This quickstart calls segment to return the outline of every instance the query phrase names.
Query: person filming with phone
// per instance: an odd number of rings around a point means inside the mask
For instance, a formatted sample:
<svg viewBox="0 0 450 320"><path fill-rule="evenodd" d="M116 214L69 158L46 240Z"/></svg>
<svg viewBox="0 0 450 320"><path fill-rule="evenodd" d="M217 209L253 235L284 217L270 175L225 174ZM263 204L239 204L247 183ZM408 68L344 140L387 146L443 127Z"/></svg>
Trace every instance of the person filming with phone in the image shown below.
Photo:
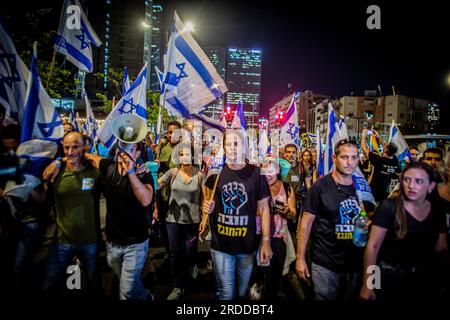
<svg viewBox="0 0 450 320"><path fill-rule="evenodd" d="M268 158L269 161L264 164L262 168L262 174L264 174L270 188L269 207L270 205L270 243L273 253L273 255L267 266L256 269L265 280L265 290L264 298L271 300L276 299L280 287L287 254L288 244L292 244L292 250L294 250L292 241L288 227L288 219L294 219L296 216L296 199L294 189L287 183L282 181L279 171L279 165L276 159ZM257 233L261 235L261 225L259 215L257 218Z"/></svg>

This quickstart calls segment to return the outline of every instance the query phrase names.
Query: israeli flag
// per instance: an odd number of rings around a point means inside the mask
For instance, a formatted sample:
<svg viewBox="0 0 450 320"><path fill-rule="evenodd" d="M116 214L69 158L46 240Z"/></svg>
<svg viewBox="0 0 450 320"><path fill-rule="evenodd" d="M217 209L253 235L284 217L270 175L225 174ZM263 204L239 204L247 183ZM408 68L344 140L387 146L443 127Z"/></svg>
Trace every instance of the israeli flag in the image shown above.
<svg viewBox="0 0 450 320"><path fill-rule="evenodd" d="M369 184L360 170L358 166L357 168L353 174L352 173L352 178L356 193L358 199L360 203L364 201L374 203L372 204L376 205L376 203L370 187Z"/></svg>
<svg viewBox="0 0 450 320"><path fill-rule="evenodd" d="M62 139L64 132L63 126L59 114L54 107L48 95L41 84L38 74L36 52L36 44L35 42L31 65L31 72L28 81L29 85L27 91L25 108L21 130L21 144L17 151L17 155L22 158L32 159L32 170L30 174L40 177L45 166L53 159L57 152L58 144Z"/></svg>
<svg viewBox="0 0 450 320"><path fill-rule="evenodd" d="M147 63L145 63L138 76L124 96L119 101L114 108L109 114L100 130L98 132L98 136L101 142L109 149L114 143L116 139L112 133L111 122L118 116L125 114L135 114L141 117L147 121L146 100L147 69Z"/></svg>
<svg viewBox="0 0 450 320"><path fill-rule="evenodd" d="M155 136L155 144L158 144L158 141L161 130L162 122L162 110L160 105L158 116L156 129Z"/></svg>
<svg viewBox="0 0 450 320"><path fill-rule="evenodd" d="M61 16L60 24L55 43L55 51L60 53L66 56L66 59L73 63L79 70L86 72L93 72L93 64L91 43L98 47L102 44L102 43L91 26L78 0L65 0Z"/></svg>
<svg viewBox="0 0 450 320"><path fill-rule="evenodd" d="M331 102L328 105L328 120L327 127L326 144L326 148L324 156L324 173L325 175L329 173L333 170L333 165L332 156L334 151L334 147L339 140L341 140L341 134L339 129L339 125L334 111Z"/></svg>
<svg viewBox="0 0 450 320"><path fill-rule="evenodd" d="M218 121L203 114L199 113L200 114L193 114L192 113L191 118L198 120L200 120L205 127L206 129L213 128L223 131L226 129L226 123L224 127L224 123L222 121Z"/></svg>
<svg viewBox="0 0 450 320"><path fill-rule="evenodd" d="M91 139L93 143L97 134L98 125L93 112L88 98L86 94L85 96L86 110L86 118L85 122L83 126L83 129L86 133Z"/></svg>
<svg viewBox="0 0 450 320"><path fill-rule="evenodd" d="M80 126L77 115L79 115L75 113L75 108L72 108L70 113L69 118L70 123L74 126L74 131L79 132L81 132L80 127Z"/></svg>
<svg viewBox="0 0 450 320"><path fill-rule="evenodd" d="M127 91L130 87L130 79L128 73L128 68L126 67L124 67L124 72L123 83L122 96L126 94Z"/></svg>
<svg viewBox="0 0 450 320"><path fill-rule="evenodd" d="M161 71L160 70L157 66L155 66L155 70L158 77L158 80L161 94L163 94L163 87L164 73Z"/></svg>
<svg viewBox="0 0 450 320"><path fill-rule="evenodd" d="M16 118L21 124L23 117L27 87L27 80L29 77L30 72L18 54L12 40L7 31L6 27L0 18L0 103L6 108L6 116Z"/></svg>
<svg viewBox="0 0 450 320"><path fill-rule="evenodd" d="M345 119L343 115L341 115L340 118L339 123L340 139L348 139L348 133L347 128L345 123Z"/></svg>
<svg viewBox="0 0 450 320"><path fill-rule="evenodd" d="M292 95L292 98L284 121L282 125L280 135L280 139L281 145L294 144L300 149L301 143L299 131L298 117L297 106L296 102L300 94L301 93L297 92Z"/></svg>
<svg viewBox="0 0 450 320"><path fill-rule="evenodd" d="M396 155L399 161L401 161L405 159L409 154L408 146L405 140L397 126L394 120L392 120L392 124L390 130L389 139L389 143L392 142L396 145L398 150L397 151Z"/></svg>
<svg viewBox="0 0 450 320"><path fill-rule="evenodd" d="M322 177L324 174L324 156L322 150L322 140L320 136L320 127L317 127L316 132L317 132L316 135L316 161L317 173L318 177Z"/></svg>
<svg viewBox="0 0 450 320"><path fill-rule="evenodd" d="M174 23L166 52L164 56L164 75L163 88L161 98L161 105L165 105L170 112L178 117L189 118L189 114L195 114L201 112L210 102L214 101L228 91L224 81L220 76L209 59L191 35L175 12L174 15ZM162 101L165 96L165 103Z"/></svg>
<svg viewBox="0 0 450 320"><path fill-rule="evenodd" d="M260 129L260 134L258 144L258 149L259 159L260 163L264 162L267 157L271 152L271 148L270 143L268 136L267 129L262 129L261 131Z"/></svg>
<svg viewBox="0 0 450 320"><path fill-rule="evenodd" d="M225 162L224 161L224 153L223 148L220 148L220 150L216 156L214 157L208 170L207 176L206 179L213 175L217 174L221 174L220 173L223 168Z"/></svg>
<svg viewBox="0 0 450 320"><path fill-rule="evenodd" d="M247 130L245 116L242 101L239 101L231 124L231 128L236 129L240 129L242 133L244 139L245 155L246 159L250 158L249 157L249 147Z"/></svg>

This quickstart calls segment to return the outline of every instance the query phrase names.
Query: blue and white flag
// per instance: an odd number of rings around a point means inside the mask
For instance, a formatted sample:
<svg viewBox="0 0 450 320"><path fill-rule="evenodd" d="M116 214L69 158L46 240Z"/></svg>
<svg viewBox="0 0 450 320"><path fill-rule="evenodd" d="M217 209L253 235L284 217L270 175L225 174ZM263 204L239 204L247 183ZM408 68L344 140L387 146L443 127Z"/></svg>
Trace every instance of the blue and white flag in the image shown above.
<svg viewBox="0 0 450 320"><path fill-rule="evenodd" d="M88 98L86 94L85 96L86 112L86 119L83 128L86 133L91 139L92 142L94 142L97 134L98 125L93 112Z"/></svg>
<svg viewBox="0 0 450 320"><path fill-rule="evenodd" d="M84 12L78 0L65 0L61 16L60 24L55 43L55 51L61 53L81 71L89 72L93 72L93 64L91 43L97 47L101 45L102 43L88 21Z"/></svg>
<svg viewBox="0 0 450 320"><path fill-rule="evenodd" d="M127 91L130 87L130 80L128 72L128 68L126 67L124 67L124 74L122 86L123 86L122 91L122 96L126 94Z"/></svg>
<svg viewBox="0 0 450 320"><path fill-rule="evenodd" d="M338 122L334 111L331 102L328 105L328 120L327 127L326 144L326 148L324 156L324 173L325 175L331 172L333 168L333 163L332 156L334 151L334 147L341 138Z"/></svg>
<svg viewBox="0 0 450 320"><path fill-rule="evenodd" d="M157 66L155 66L155 70L157 75L160 89L160 93L163 94L163 87L164 73L161 71L160 70Z"/></svg>
<svg viewBox="0 0 450 320"><path fill-rule="evenodd" d="M69 122L73 125L74 129L74 131L79 132L81 132L81 128L78 119L77 115L75 112L75 108L72 108L72 109L69 115Z"/></svg>
<svg viewBox="0 0 450 320"><path fill-rule="evenodd" d="M343 115L341 115L340 118L339 123L340 139L348 139L348 133L347 128L345 123L345 119Z"/></svg>
<svg viewBox="0 0 450 320"><path fill-rule="evenodd" d="M239 101L231 124L231 128L236 129L240 129L241 132L244 140L245 154L245 158L248 159L249 157L249 147L248 140L247 129L244 110L243 106L242 101Z"/></svg>
<svg viewBox="0 0 450 320"><path fill-rule="evenodd" d="M6 27L0 18L0 102L6 109L6 116L16 118L21 124L25 105L25 101L27 90L27 81L29 77L29 73L28 69L18 54L11 38L7 31Z"/></svg>
<svg viewBox="0 0 450 320"><path fill-rule="evenodd" d="M214 101L228 91L224 81L220 76L209 59L191 35L175 12L174 15L174 22L169 40L168 46L164 58L164 80L162 92L165 92L165 102L163 104L164 94L161 95L161 105L165 105L165 107L175 115L180 117L189 118L189 114L195 114L201 112L209 103Z"/></svg>
<svg viewBox="0 0 450 320"><path fill-rule="evenodd" d="M157 122L155 133L155 144L158 144L159 136L161 131L162 121L162 110L160 105L159 110Z"/></svg>
<svg viewBox="0 0 450 320"><path fill-rule="evenodd" d="M259 160L262 164L271 152L271 148L270 141L269 141L267 129L261 129L260 132L259 140L258 144L258 148Z"/></svg>
<svg viewBox="0 0 450 320"><path fill-rule="evenodd" d="M324 158L322 150L322 140L320 134L320 127L317 127L316 140L316 158L317 175L318 177L322 177L324 174Z"/></svg>
<svg viewBox="0 0 450 320"><path fill-rule="evenodd" d="M64 132L62 122L59 115L42 85L39 78L37 66L36 49L36 44L35 42L31 65L31 72L29 77L25 108L21 129L21 144L17 151L17 155L22 158L32 159L32 169L29 173L37 177L40 177L45 166L53 159L57 152L58 144L62 139Z"/></svg>
<svg viewBox="0 0 450 320"><path fill-rule="evenodd" d="M226 129L226 123L224 127L224 125L222 121L218 121L205 115L201 113L197 114L193 114L192 113L191 118L198 120L200 120L205 127L206 129L213 128L223 131Z"/></svg>
<svg viewBox="0 0 450 320"><path fill-rule="evenodd" d="M207 177L205 178L208 178L213 175L217 174L221 174L220 173L223 168L225 162L224 161L224 152L223 148L220 148L219 152L217 154L213 159L207 173Z"/></svg>
<svg viewBox="0 0 450 320"><path fill-rule="evenodd" d="M353 182L356 192L358 200L361 204L364 201L374 203L372 204L376 205L376 203L370 187L369 184L362 173L358 167L352 175Z"/></svg>
<svg viewBox="0 0 450 320"><path fill-rule="evenodd" d="M405 159L409 154L408 146L405 140L397 126L394 120L392 120L392 124L390 130L389 139L389 143L392 142L397 146L397 151L396 155L399 161L401 161Z"/></svg>
<svg viewBox="0 0 450 320"><path fill-rule="evenodd" d="M299 149L301 145L301 138L300 140L298 117L297 104L296 102L300 94L301 93L297 92L292 95L292 98L284 121L281 128L280 137L280 141L282 146L289 144L295 144Z"/></svg>
<svg viewBox="0 0 450 320"><path fill-rule="evenodd" d="M111 112L110 112L103 125L98 132L98 136L101 142L109 149L114 143L116 139L112 133L111 122L118 116L125 114L135 114L141 117L147 121L146 100L147 67L147 63L145 63L138 76L124 96L119 101Z"/></svg>

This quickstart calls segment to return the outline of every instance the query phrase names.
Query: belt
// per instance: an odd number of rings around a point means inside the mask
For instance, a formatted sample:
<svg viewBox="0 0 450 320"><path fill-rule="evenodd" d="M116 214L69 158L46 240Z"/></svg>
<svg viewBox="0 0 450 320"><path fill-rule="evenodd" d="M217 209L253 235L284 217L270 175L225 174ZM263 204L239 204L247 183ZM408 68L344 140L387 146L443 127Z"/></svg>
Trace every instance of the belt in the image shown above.
<svg viewBox="0 0 450 320"><path fill-rule="evenodd" d="M423 268L422 268L415 266L394 265L382 261L381 260L379 264L382 269L387 270L392 272L409 273L416 273L423 272Z"/></svg>

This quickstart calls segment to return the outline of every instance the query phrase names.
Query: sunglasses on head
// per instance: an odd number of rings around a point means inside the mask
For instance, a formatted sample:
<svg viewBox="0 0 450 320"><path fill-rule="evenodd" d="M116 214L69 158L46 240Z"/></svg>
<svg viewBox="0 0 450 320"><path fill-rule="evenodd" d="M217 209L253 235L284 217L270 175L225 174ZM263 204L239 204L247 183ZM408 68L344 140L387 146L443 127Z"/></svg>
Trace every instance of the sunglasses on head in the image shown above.
<svg viewBox="0 0 450 320"><path fill-rule="evenodd" d="M339 141L338 141L335 147L337 148L343 145L349 144L358 147L358 145L356 141L351 139L343 139Z"/></svg>

